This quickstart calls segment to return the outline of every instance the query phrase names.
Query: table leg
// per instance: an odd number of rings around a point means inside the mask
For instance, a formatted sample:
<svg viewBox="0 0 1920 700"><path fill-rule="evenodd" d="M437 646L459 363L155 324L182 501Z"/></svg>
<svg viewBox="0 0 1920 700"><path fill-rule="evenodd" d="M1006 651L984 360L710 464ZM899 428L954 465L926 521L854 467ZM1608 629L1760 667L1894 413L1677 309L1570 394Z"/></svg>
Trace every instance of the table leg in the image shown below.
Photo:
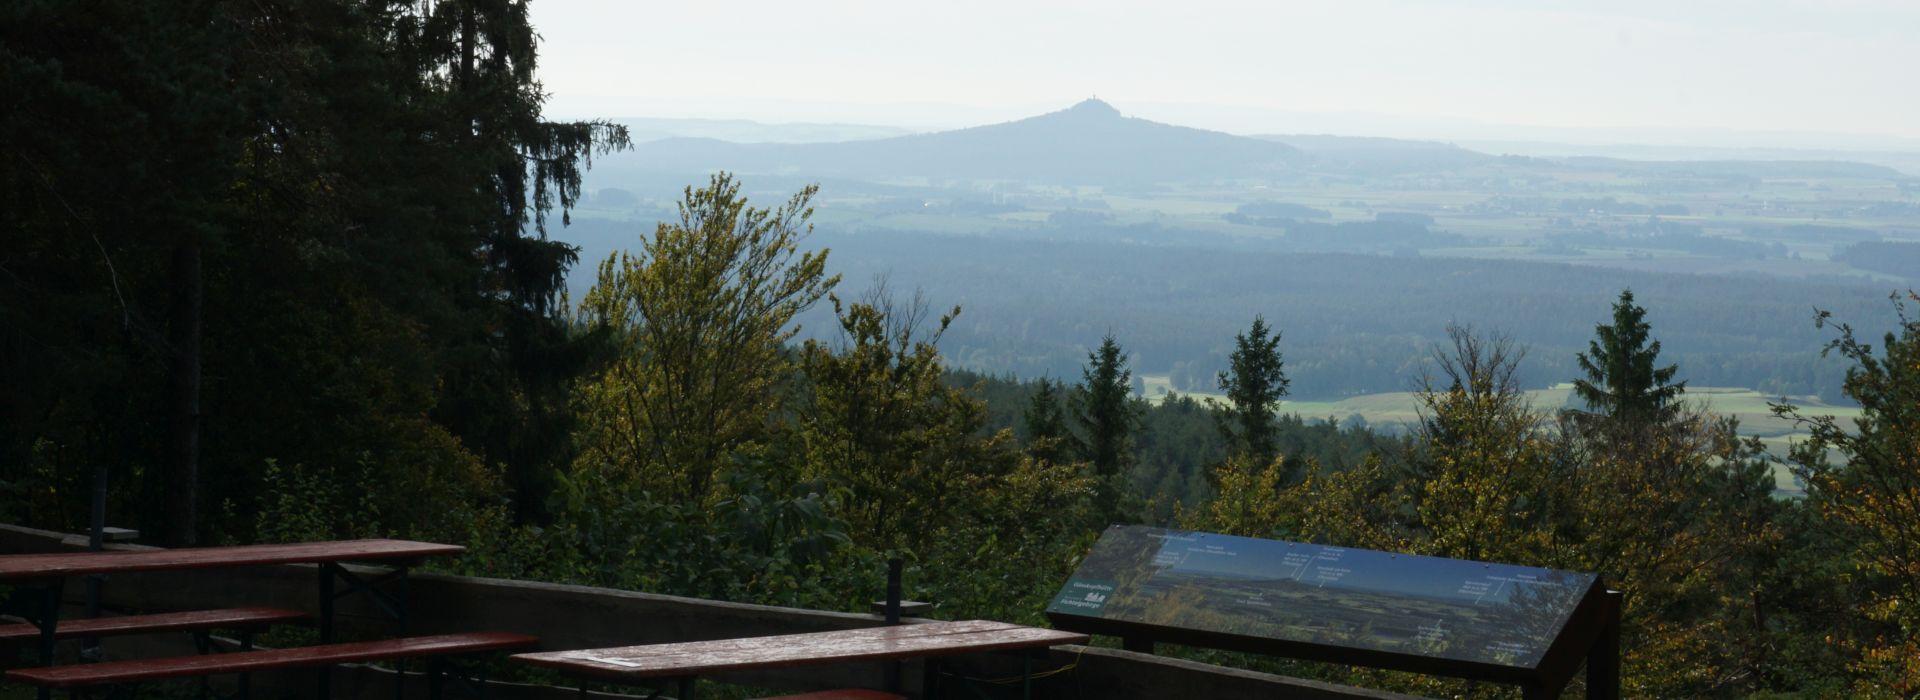
<svg viewBox="0 0 1920 700"><path fill-rule="evenodd" d="M1030 652L1022 655L1022 694L1023 700L1031 700L1032 695L1033 662L1034 654Z"/></svg>
<svg viewBox="0 0 1920 700"><path fill-rule="evenodd" d="M321 563L318 567L317 587L319 598L319 630L322 644L333 642L335 619L335 603L334 582L336 565L331 563Z"/></svg>
<svg viewBox="0 0 1920 700"><path fill-rule="evenodd" d="M398 637L405 637L407 630L407 595L408 567L401 565L391 575L394 579L394 586L398 591L392 595L393 599L390 611L395 619L394 634ZM395 700L405 700L405 672L406 664L404 660L395 660ZM439 688L430 691L430 696L436 700L441 697ZM370 596L378 595L370 586L367 591Z"/></svg>
<svg viewBox="0 0 1920 700"><path fill-rule="evenodd" d="M93 574L85 577L86 595L86 617L90 619L101 617L101 607L102 589L106 578L105 574ZM87 637L80 640L80 663L92 663L101 661L104 657L101 638L97 637ZM98 552L98 544L93 548Z"/></svg>
<svg viewBox="0 0 1920 700"><path fill-rule="evenodd" d="M237 675L236 698L240 700L248 700L250 696L251 677L250 673L242 673ZM244 652L254 650L254 630L242 630L238 638L240 650Z"/></svg>
<svg viewBox="0 0 1920 700"><path fill-rule="evenodd" d="M45 581L17 584L8 592L4 607L0 606L4 611L21 617L34 626L38 632L36 647L41 665L54 666L55 639L65 581L57 578ZM51 699L51 690L42 687L37 693L38 699L47 700Z"/></svg>
<svg viewBox="0 0 1920 700"><path fill-rule="evenodd" d="M59 620L60 606L65 581L61 578L48 581L15 585L8 595L5 606L0 610L21 617L34 626L38 633L35 647L42 665L54 666L55 634Z"/></svg>
<svg viewBox="0 0 1920 700"><path fill-rule="evenodd" d="M320 644L328 644L334 640L335 606L334 581L337 565L329 562L318 564L318 579ZM322 700L331 699L331 667L322 667L317 670L316 687L316 697Z"/></svg>
<svg viewBox="0 0 1920 700"><path fill-rule="evenodd" d="M337 562L326 562L319 565L318 589L320 598L321 643L332 643L335 638L335 601L341 597L358 593L366 595L375 606L394 620L393 632L396 637L403 637L407 634L408 612L408 583L411 566L405 563L393 566L388 573L368 579L360 577ZM395 661L395 700L405 700L405 661ZM322 669L317 686L323 699L330 691L330 669ZM347 583L347 591L336 592L336 579ZM395 590L391 592L380 590L380 586L389 584Z"/></svg>

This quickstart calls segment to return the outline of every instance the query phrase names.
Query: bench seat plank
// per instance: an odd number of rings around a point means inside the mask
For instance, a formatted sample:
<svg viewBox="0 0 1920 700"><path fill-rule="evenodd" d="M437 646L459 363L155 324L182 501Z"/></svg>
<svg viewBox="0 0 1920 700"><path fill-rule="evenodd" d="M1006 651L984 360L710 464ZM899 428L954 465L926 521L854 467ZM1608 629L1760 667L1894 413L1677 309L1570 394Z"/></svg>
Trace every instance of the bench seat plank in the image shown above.
<svg viewBox="0 0 1920 700"><path fill-rule="evenodd" d="M55 639L69 639L94 636L108 636L221 629L254 628L306 620L308 616L303 612L273 608L234 608L67 620L59 622L55 631ZM0 642L39 641L41 630L30 624L0 625Z"/></svg>
<svg viewBox="0 0 1920 700"><path fill-rule="evenodd" d="M53 689L162 680L220 674L240 673L460 654L523 649L537 644L537 637L503 632L475 632L327 645L194 656L136 660L9 670L5 675L10 680Z"/></svg>
<svg viewBox="0 0 1920 700"><path fill-rule="evenodd" d="M196 548L11 555L0 556L0 581L33 580L95 574L282 564L338 562L409 560L462 553L465 548L460 546L400 540L372 539L360 540Z"/></svg>
<svg viewBox="0 0 1920 700"><path fill-rule="evenodd" d="M514 655L513 660L577 673L622 678L696 676L730 671L778 668L822 664L919 658L1086 643L1088 635L991 621L939 622L814 633Z"/></svg>

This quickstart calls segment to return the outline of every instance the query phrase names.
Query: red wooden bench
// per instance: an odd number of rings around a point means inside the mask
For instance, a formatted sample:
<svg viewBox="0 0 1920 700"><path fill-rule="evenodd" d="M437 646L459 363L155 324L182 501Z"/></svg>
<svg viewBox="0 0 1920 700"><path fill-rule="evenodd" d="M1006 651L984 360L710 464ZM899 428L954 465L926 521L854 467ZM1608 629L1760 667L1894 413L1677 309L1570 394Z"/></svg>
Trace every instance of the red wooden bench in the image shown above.
<svg viewBox="0 0 1920 700"><path fill-rule="evenodd" d="M341 664L439 657L524 649L537 645L537 637L503 632L480 632L417 637L209 655L132 660L53 667L24 668L6 671L6 679L39 687L67 689L146 682L224 674L238 674L274 670L327 667Z"/></svg>
<svg viewBox="0 0 1920 700"><path fill-rule="evenodd" d="M461 553L461 546L399 540L353 540L346 541L130 551L102 551L0 556L0 583L12 584L16 589L8 607L38 628L43 663L51 663L51 642L62 635L58 609L64 580L74 576L286 564L319 564L319 622L322 640L330 642L332 635L335 580L345 580L353 591L366 592L398 617L403 617L404 599L376 589L391 580L403 586L409 565L425 558ZM346 562L378 562L396 565L390 573L367 580L341 566Z"/></svg>
<svg viewBox="0 0 1920 700"><path fill-rule="evenodd" d="M193 632L221 629L258 630L272 625L305 621L309 615L296 611L272 608L234 608L224 609L65 620L54 630L53 639L67 639L175 632ZM0 642L40 642L42 632L37 626L27 623L0 625Z"/></svg>

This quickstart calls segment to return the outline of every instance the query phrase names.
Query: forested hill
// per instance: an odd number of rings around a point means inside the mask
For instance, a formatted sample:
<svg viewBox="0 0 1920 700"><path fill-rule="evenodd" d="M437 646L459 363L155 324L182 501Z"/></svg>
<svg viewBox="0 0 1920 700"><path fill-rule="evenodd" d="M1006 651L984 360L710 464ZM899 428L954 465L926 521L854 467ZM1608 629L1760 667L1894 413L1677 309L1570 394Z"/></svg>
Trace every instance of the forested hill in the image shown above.
<svg viewBox="0 0 1920 700"><path fill-rule="evenodd" d="M632 152L609 159L602 177L629 168L645 171L701 173L720 168L749 173L801 172L813 177L925 177L1042 181L1069 184L1136 184L1171 181L1209 180L1271 172L1302 160L1301 153L1286 144L1126 117L1108 103L1089 99L1064 110L1006 123L942 132L838 143L790 144L738 144L709 139L676 138L643 143Z"/></svg>
<svg viewBox="0 0 1920 700"><path fill-rule="evenodd" d="M1843 367L1819 357L1826 336L1812 324L1816 306L1875 334L1892 323L1884 286L1850 281L1643 273L1536 262L1213 249L1112 239L1099 241L822 230L811 243L831 249L829 268L843 274L851 291L884 274L896 290L924 289L934 307L965 307L941 349L959 367L1028 377L1073 377L1101 335L1111 330L1124 341L1142 374L1170 373L1178 390L1211 390L1211 377L1224 367L1235 334L1258 312L1282 329L1288 370L1296 397L1319 398L1408 389L1450 322L1506 334L1531 349L1520 374L1529 386L1542 387L1576 377L1574 358L1607 315L1606 298L1630 287L1649 310L1666 352L1696 386L1746 386L1768 393L1837 398ZM586 246L582 259L599 260L617 245L630 245L639 229L631 224L579 220L561 235ZM805 320L809 334L831 330L823 311ZM588 276L575 276L576 297Z"/></svg>

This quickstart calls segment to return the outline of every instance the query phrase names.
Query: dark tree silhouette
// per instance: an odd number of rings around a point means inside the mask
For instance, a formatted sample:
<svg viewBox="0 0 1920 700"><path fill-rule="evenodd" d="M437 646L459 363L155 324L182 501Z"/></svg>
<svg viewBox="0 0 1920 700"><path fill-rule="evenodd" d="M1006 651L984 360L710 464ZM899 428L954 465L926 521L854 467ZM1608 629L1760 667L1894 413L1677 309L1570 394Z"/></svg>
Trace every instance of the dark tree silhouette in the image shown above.
<svg viewBox="0 0 1920 700"><path fill-rule="evenodd" d="M1662 422L1676 415L1679 397L1684 390L1685 382L1673 382L1678 366L1656 367L1661 344L1649 338L1650 325L1644 320L1646 309L1635 304L1631 290L1623 290L1614 306L1612 324L1596 326L1596 335L1588 351L1578 355L1578 364L1586 376L1574 381L1575 393L1593 413L1615 419Z"/></svg>
<svg viewBox="0 0 1920 700"><path fill-rule="evenodd" d="M1256 315L1248 331L1235 337L1236 348L1230 357L1230 369L1217 375L1218 386L1228 397L1229 402L1220 416L1220 428L1235 452L1252 457L1263 464L1272 460L1277 453L1275 417L1281 400L1288 393L1289 383L1279 349L1280 333L1272 331L1261 316Z"/></svg>

